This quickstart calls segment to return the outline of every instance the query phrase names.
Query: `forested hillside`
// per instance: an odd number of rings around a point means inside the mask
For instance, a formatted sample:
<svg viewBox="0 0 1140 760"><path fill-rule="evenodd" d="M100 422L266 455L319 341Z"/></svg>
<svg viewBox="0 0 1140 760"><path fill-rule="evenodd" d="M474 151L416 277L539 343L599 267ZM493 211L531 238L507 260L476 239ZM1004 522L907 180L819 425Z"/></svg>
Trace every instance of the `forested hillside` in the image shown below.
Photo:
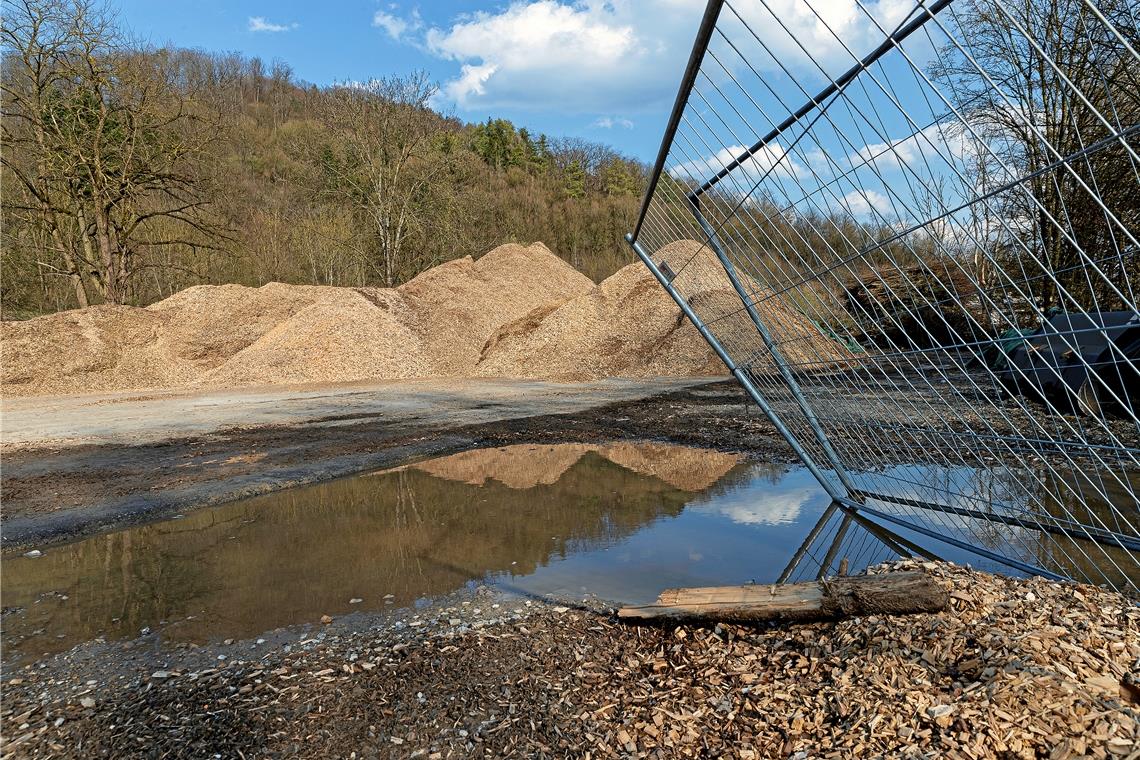
<svg viewBox="0 0 1140 760"><path fill-rule="evenodd" d="M533 134L502 119L469 125L431 109L435 87L425 74L317 88L297 80L286 63L192 50L151 48L132 43L107 15L85 0L32 0L5 4L3 26L3 317L8 319L105 302L145 305L191 285L209 283L263 284L270 281L338 285L395 285L438 263L466 255L477 256L503 242L540 240L596 281L631 260L622 238L636 213L646 168L600 144Z"/></svg>

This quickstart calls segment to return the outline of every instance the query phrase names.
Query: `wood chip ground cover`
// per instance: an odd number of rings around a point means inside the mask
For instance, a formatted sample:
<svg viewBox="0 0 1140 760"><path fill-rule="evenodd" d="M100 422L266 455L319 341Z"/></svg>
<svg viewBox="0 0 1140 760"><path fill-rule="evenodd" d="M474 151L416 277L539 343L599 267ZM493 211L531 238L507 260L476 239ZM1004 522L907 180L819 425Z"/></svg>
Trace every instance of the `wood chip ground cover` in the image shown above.
<svg viewBox="0 0 1140 760"><path fill-rule="evenodd" d="M2 711L5 757L718 757L1127 758L1140 757L1135 666L1140 658L1140 609L1121 595L1087 586L1003 578L955 566L927 564L922 566L951 590L952 612L778 628L635 628L615 622L608 610L556 607L518 601L471 601L382 628L310 634L286 647L249 645L250 656L165 653L161 669L147 659L121 679L85 680L84 673L47 664L8 674Z"/></svg>

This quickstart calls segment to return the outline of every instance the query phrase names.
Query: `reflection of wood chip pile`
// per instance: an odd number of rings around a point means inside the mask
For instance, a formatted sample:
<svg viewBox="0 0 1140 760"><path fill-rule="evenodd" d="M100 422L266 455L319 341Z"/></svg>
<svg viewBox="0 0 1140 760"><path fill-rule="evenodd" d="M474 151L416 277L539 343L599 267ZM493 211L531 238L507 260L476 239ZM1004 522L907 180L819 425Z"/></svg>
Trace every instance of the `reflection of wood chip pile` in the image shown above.
<svg viewBox="0 0 1140 760"><path fill-rule="evenodd" d="M184 386L215 387L258 384L410 378L491 376L582 381L611 376L632 377L721 374L724 368L641 263L630 264L597 286L541 245L502 245L479 259L462 258L437 266L396 289L301 286L272 283L256 289L234 285L192 287L146 308L107 305L58 313L23 322L3 322L3 387L6 394L67 393ZM702 258L689 271L704 273L693 296L740 304L723 274ZM699 249L693 242L681 241L662 253L674 257ZM808 330L811 324L795 314L783 319ZM830 355L842 350L827 342Z"/></svg>
<svg viewBox="0 0 1140 760"><path fill-rule="evenodd" d="M871 617L790 627L632 628L595 613L559 608L515 614L509 601L496 610L483 603L424 613L410 638L406 628L311 637L288 653L262 648L244 658L236 648L225 662L166 652L161 672L148 665L83 697L62 684L83 683L81 672L49 684L52 672L33 669L6 691L3 731L29 756L55 745L83 749L88 756L136 754L142 746L155 756L244 755L430 757L620 757L912 757L1029 758L1128 757L1137 749L1136 688L1128 671L1140 656L1140 610L1119 594L1085 586L1003 578L949 566L931 565L929 572L949 586L952 612L902 617Z"/></svg>
<svg viewBox="0 0 1140 760"><path fill-rule="evenodd" d="M525 489L556 483L565 472L589 452L593 452L631 471L657 478L681 490L696 492L709 487L741 461L742 455L676 445L650 442L638 443L620 442L609 444L568 444L542 445L522 444L470 451L417 463L413 467L438 477L479 485L488 480L496 480L511 488Z"/></svg>

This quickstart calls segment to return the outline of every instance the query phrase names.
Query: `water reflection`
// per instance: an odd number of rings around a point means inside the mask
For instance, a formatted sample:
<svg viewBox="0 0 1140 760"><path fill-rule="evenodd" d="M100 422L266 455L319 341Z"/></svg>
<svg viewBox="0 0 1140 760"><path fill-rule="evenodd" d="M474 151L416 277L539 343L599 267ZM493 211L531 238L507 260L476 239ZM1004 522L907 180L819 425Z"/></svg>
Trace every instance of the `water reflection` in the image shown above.
<svg viewBox="0 0 1140 760"><path fill-rule="evenodd" d="M1119 473L1100 477L1092 467L1086 472L1073 472L1042 465L1039 471L1027 472L1001 467L986 470L958 467L899 465L854 476L857 484L866 489L867 505L936 532L1059 575L1094 584L1109 584L1116 588L1136 588L1140 581L1140 503L1135 495L1140 491L1140 474L1121 481ZM905 535L920 535L892 525Z"/></svg>
<svg viewBox="0 0 1140 760"><path fill-rule="evenodd" d="M5 658L38 656L102 635L109 639L133 637L144 627L157 628L166 639L196 641L254 636L275 627L318 620L322 615L406 605L484 580L526 593L578 597L587 592L618 603L646 603L667 587L806 579L836 573L844 559L850 572L902 555L936 556L1002 571L1002 566L917 533L835 509L807 471L795 466L745 463L736 455L668 445L619 443L602 445L517 446L468 452L405 467L267 495L190 513L184 518L117 532L46 550L41 558L5 558L3 577ZM1025 553L1046 568L1074 555L1073 540L975 520L876 501L878 508L927 525L945 525L968 541ZM930 471L928 481L935 491L966 486L944 480L970 476ZM998 487L981 477L977 489Z"/></svg>
<svg viewBox="0 0 1140 760"><path fill-rule="evenodd" d="M356 609L382 607L385 594L397 605L453 590L493 572L527 575L542 565L586 547L611 544L655 520L679 514L692 493L621 466L593 451L579 452L554 480L519 490L492 479L479 486L439 477L415 467L373 476L356 477L266 495L188 514L185 518L112 533L45 551L39 559L16 557L4 560L4 605L24 610L3 616L6 648L48 652L94 636L125 637L163 621L180 621L168 631L176 639L200 640L215 635L250 636L271 628ZM352 597L366 602L349 608Z"/></svg>
<svg viewBox="0 0 1140 760"><path fill-rule="evenodd" d="M651 442L618 442L605 444L516 445L486 449L479 449L415 464L410 467L445 479L480 485L493 480L514 489L528 489L540 485L554 485L588 453L593 453L632 472L653 477L683 491L700 491L711 486L741 462L742 456L736 454Z"/></svg>

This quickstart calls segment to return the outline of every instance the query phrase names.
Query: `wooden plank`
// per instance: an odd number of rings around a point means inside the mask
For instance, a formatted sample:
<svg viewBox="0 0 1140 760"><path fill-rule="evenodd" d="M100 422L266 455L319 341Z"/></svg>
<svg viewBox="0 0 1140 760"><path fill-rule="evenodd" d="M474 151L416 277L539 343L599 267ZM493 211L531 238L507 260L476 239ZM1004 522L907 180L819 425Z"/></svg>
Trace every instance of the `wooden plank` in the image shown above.
<svg viewBox="0 0 1140 760"><path fill-rule="evenodd" d="M654 604L626 607L618 611L619 618L629 621L756 622L778 621L795 622L831 620L870 615L890 615L942 611L948 604L947 590L923 572L898 572L792 584L670 589L663 592Z"/></svg>

